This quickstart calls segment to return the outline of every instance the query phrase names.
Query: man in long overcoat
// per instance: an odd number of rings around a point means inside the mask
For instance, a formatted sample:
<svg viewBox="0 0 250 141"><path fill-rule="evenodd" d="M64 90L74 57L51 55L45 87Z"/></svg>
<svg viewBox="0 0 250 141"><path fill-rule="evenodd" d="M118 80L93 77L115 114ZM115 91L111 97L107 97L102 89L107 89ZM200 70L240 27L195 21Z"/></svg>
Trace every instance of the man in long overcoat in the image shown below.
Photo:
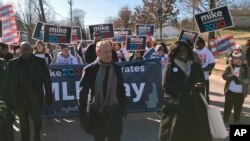
<svg viewBox="0 0 250 141"><path fill-rule="evenodd" d="M46 102L49 106L52 102L52 88L50 75L48 67L44 59L39 58L32 54L32 50L31 45L27 42L22 42L20 46L21 56L11 60L9 62L7 70L8 74L8 90L11 95L14 107L14 112L18 115L20 123L21 139L23 141L30 141L29 118L29 112L32 118L34 126L34 141L40 141L40 134L42 126L42 121L41 114L44 98L45 95Z"/></svg>

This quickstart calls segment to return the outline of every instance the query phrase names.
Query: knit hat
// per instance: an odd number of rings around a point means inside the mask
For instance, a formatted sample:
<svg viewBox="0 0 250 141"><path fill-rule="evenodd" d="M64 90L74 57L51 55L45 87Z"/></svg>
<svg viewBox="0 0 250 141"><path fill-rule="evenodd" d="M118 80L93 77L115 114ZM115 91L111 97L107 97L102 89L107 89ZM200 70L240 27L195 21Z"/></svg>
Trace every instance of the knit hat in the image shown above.
<svg viewBox="0 0 250 141"><path fill-rule="evenodd" d="M234 51L232 54L232 58L237 58L244 59L244 57L242 53L240 52Z"/></svg>
<svg viewBox="0 0 250 141"><path fill-rule="evenodd" d="M95 31L93 34L93 36L101 36L101 35L100 31Z"/></svg>
<svg viewBox="0 0 250 141"><path fill-rule="evenodd" d="M205 43L205 42L203 38L199 37L198 37L196 41L196 45L200 43L206 44Z"/></svg>
<svg viewBox="0 0 250 141"><path fill-rule="evenodd" d="M59 45L63 51L64 48L70 47L66 44L59 44Z"/></svg>
<svg viewBox="0 0 250 141"><path fill-rule="evenodd" d="M155 49L157 51L160 49L164 50L163 46L161 45L157 45Z"/></svg>

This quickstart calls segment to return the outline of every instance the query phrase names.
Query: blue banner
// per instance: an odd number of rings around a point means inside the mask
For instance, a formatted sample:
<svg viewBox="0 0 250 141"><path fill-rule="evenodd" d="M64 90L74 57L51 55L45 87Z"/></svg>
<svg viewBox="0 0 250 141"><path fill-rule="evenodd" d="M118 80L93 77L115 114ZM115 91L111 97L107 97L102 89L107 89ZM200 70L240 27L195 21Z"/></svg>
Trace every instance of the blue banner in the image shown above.
<svg viewBox="0 0 250 141"><path fill-rule="evenodd" d="M200 13L196 15L195 16L196 21L200 31L200 33L213 31L216 30L225 28L234 26L229 10L227 6L225 6L221 7L212 9L211 10L206 12Z"/></svg>
<svg viewBox="0 0 250 141"><path fill-rule="evenodd" d="M89 29L91 40L93 40L93 34L95 31L99 31L101 33L101 37L104 38L109 38L114 37L114 31L113 24L101 24L97 25L91 25L90 24Z"/></svg>
<svg viewBox="0 0 250 141"><path fill-rule="evenodd" d="M189 40L193 43L195 43L196 40L199 34L198 32L188 30L184 29L182 29L180 33L179 38L178 40L181 41L185 41L185 43L188 39Z"/></svg>
<svg viewBox="0 0 250 141"><path fill-rule="evenodd" d="M72 27L71 40L71 42L75 42L81 40L82 40L82 32L81 27Z"/></svg>
<svg viewBox="0 0 250 141"><path fill-rule="evenodd" d="M32 38L36 40L43 40L43 36L44 32L43 34L44 30L43 32L44 28L44 23L39 21L36 23L36 25L32 35Z"/></svg>
<svg viewBox="0 0 250 141"><path fill-rule="evenodd" d="M162 105L163 101L163 93L161 85L162 77L162 73L161 64L159 59L153 59L149 60L134 61L119 63L121 65L124 78L124 85L128 99L128 108L129 112L146 112L159 111ZM77 115L79 112L78 102L79 96L79 83L84 65L49 65L50 70L50 74L52 79L52 85L54 97L54 103L50 106L45 106L43 111L44 116L66 116Z"/></svg>
<svg viewBox="0 0 250 141"><path fill-rule="evenodd" d="M63 44L66 43L70 43L71 41L71 35L72 27L67 26L63 26L51 25L45 24L44 27L44 33L43 42L54 43L59 43Z"/></svg>
<svg viewBox="0 0 250 141"><path fill-rule="evenodd" d="M128 36L127 39L127 43L126 50L145 50L146 46L146 36Z"/></svg>
<svg viewBox="0 0 250 141"><path fill-rule="evenodd" d="M143 36L141 35L148 36L154 36L154 34L155 26L152 24L136 24L136 35Z"/></svg>

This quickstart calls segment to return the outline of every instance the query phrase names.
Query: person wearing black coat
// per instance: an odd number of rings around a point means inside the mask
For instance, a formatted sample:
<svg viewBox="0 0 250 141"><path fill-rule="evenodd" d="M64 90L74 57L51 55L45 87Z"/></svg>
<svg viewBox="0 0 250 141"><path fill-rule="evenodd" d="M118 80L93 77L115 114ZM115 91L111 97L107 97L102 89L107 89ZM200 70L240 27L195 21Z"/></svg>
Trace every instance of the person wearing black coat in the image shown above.
<svg viewBox="0 0 250 141"><path fill-rule="evenodd" d="M21 56L16 58L9 61L7 71L8 75L8 90L12 100L14 112L18 115L20 123L21 139L23 141L30 141L29 120L29 113L30 113L33 121L34 127L34 141L40 141L40 134L42 126L42 120L41 116L42 108L44 100L44 93L45 95L46 102L49 106L52 102L52 88L50 75L49 70L46 64L45 59L39 58L32 54L32 50L31 45L27 42L22 42L20 46Z"/></svg>
<svg viewBox="0 0 250 141"><path fill-rule="evenodd" d="M7 92L6 77L7 62L2 58L0 58L0 141L14 141L13 127L12 126L14 119L14 117L12 113L12 103L10 97Z"/></svg>
<svg viewBox="0 0 250 141"><path fill-rule="evenodd" d="M96 56L97 58L96 54L95 49L96 51L96 46L97 42L101 41L102 37L101 38L101 33L99 31L95 31L93 34L94 43L88 45L85 53L85 60L87 64L89 64L96 60Z"/></svg>
<svg viewBox="0 0 250 141"><path fill-rule="evenodd" d="M123 78L121 68L120 66L112 62L112 48L109 42L105 41L101 41L97 43L96 51L97 55L97 59L93 62L84 68L82 77L80 81L80 97L79 101L80 105L80 122L81 126L86 132L94 137L94 141L104 141L107 137L109 141L120 141L122 132L122 121L126 115L127 109L127 105L124 85L123 84ZM91 90L90 99L88 97Z"/></svg>
<svg viewBox="0 0 250 141"><path fill-rule="evenodd" d="M164 73L163 82L164 99L165 101L161 113L161 117L159 137L160 141L210 141L212 140L208 121L206 108L199 94L202 90L202 84L204 81L204 77L203 72L201 66L193 61L192 51L186 43L181 41L177 41L174 47L171 51L169 55L169 63Z"/></svg>

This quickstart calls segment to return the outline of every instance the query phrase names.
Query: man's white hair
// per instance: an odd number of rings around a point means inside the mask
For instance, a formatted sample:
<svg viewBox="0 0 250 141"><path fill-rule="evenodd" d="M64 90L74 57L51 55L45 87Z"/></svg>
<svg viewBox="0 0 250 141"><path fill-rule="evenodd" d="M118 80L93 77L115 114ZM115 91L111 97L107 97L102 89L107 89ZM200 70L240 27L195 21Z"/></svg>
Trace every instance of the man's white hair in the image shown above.
<svg viewBox="0 0 250 141"><path fill-rule="evenodd" d="M108 46L112 47L110 42L108 41L99 41L98 43L97 41L96 47L96 51L98 51L103 47Z"/></svg>

